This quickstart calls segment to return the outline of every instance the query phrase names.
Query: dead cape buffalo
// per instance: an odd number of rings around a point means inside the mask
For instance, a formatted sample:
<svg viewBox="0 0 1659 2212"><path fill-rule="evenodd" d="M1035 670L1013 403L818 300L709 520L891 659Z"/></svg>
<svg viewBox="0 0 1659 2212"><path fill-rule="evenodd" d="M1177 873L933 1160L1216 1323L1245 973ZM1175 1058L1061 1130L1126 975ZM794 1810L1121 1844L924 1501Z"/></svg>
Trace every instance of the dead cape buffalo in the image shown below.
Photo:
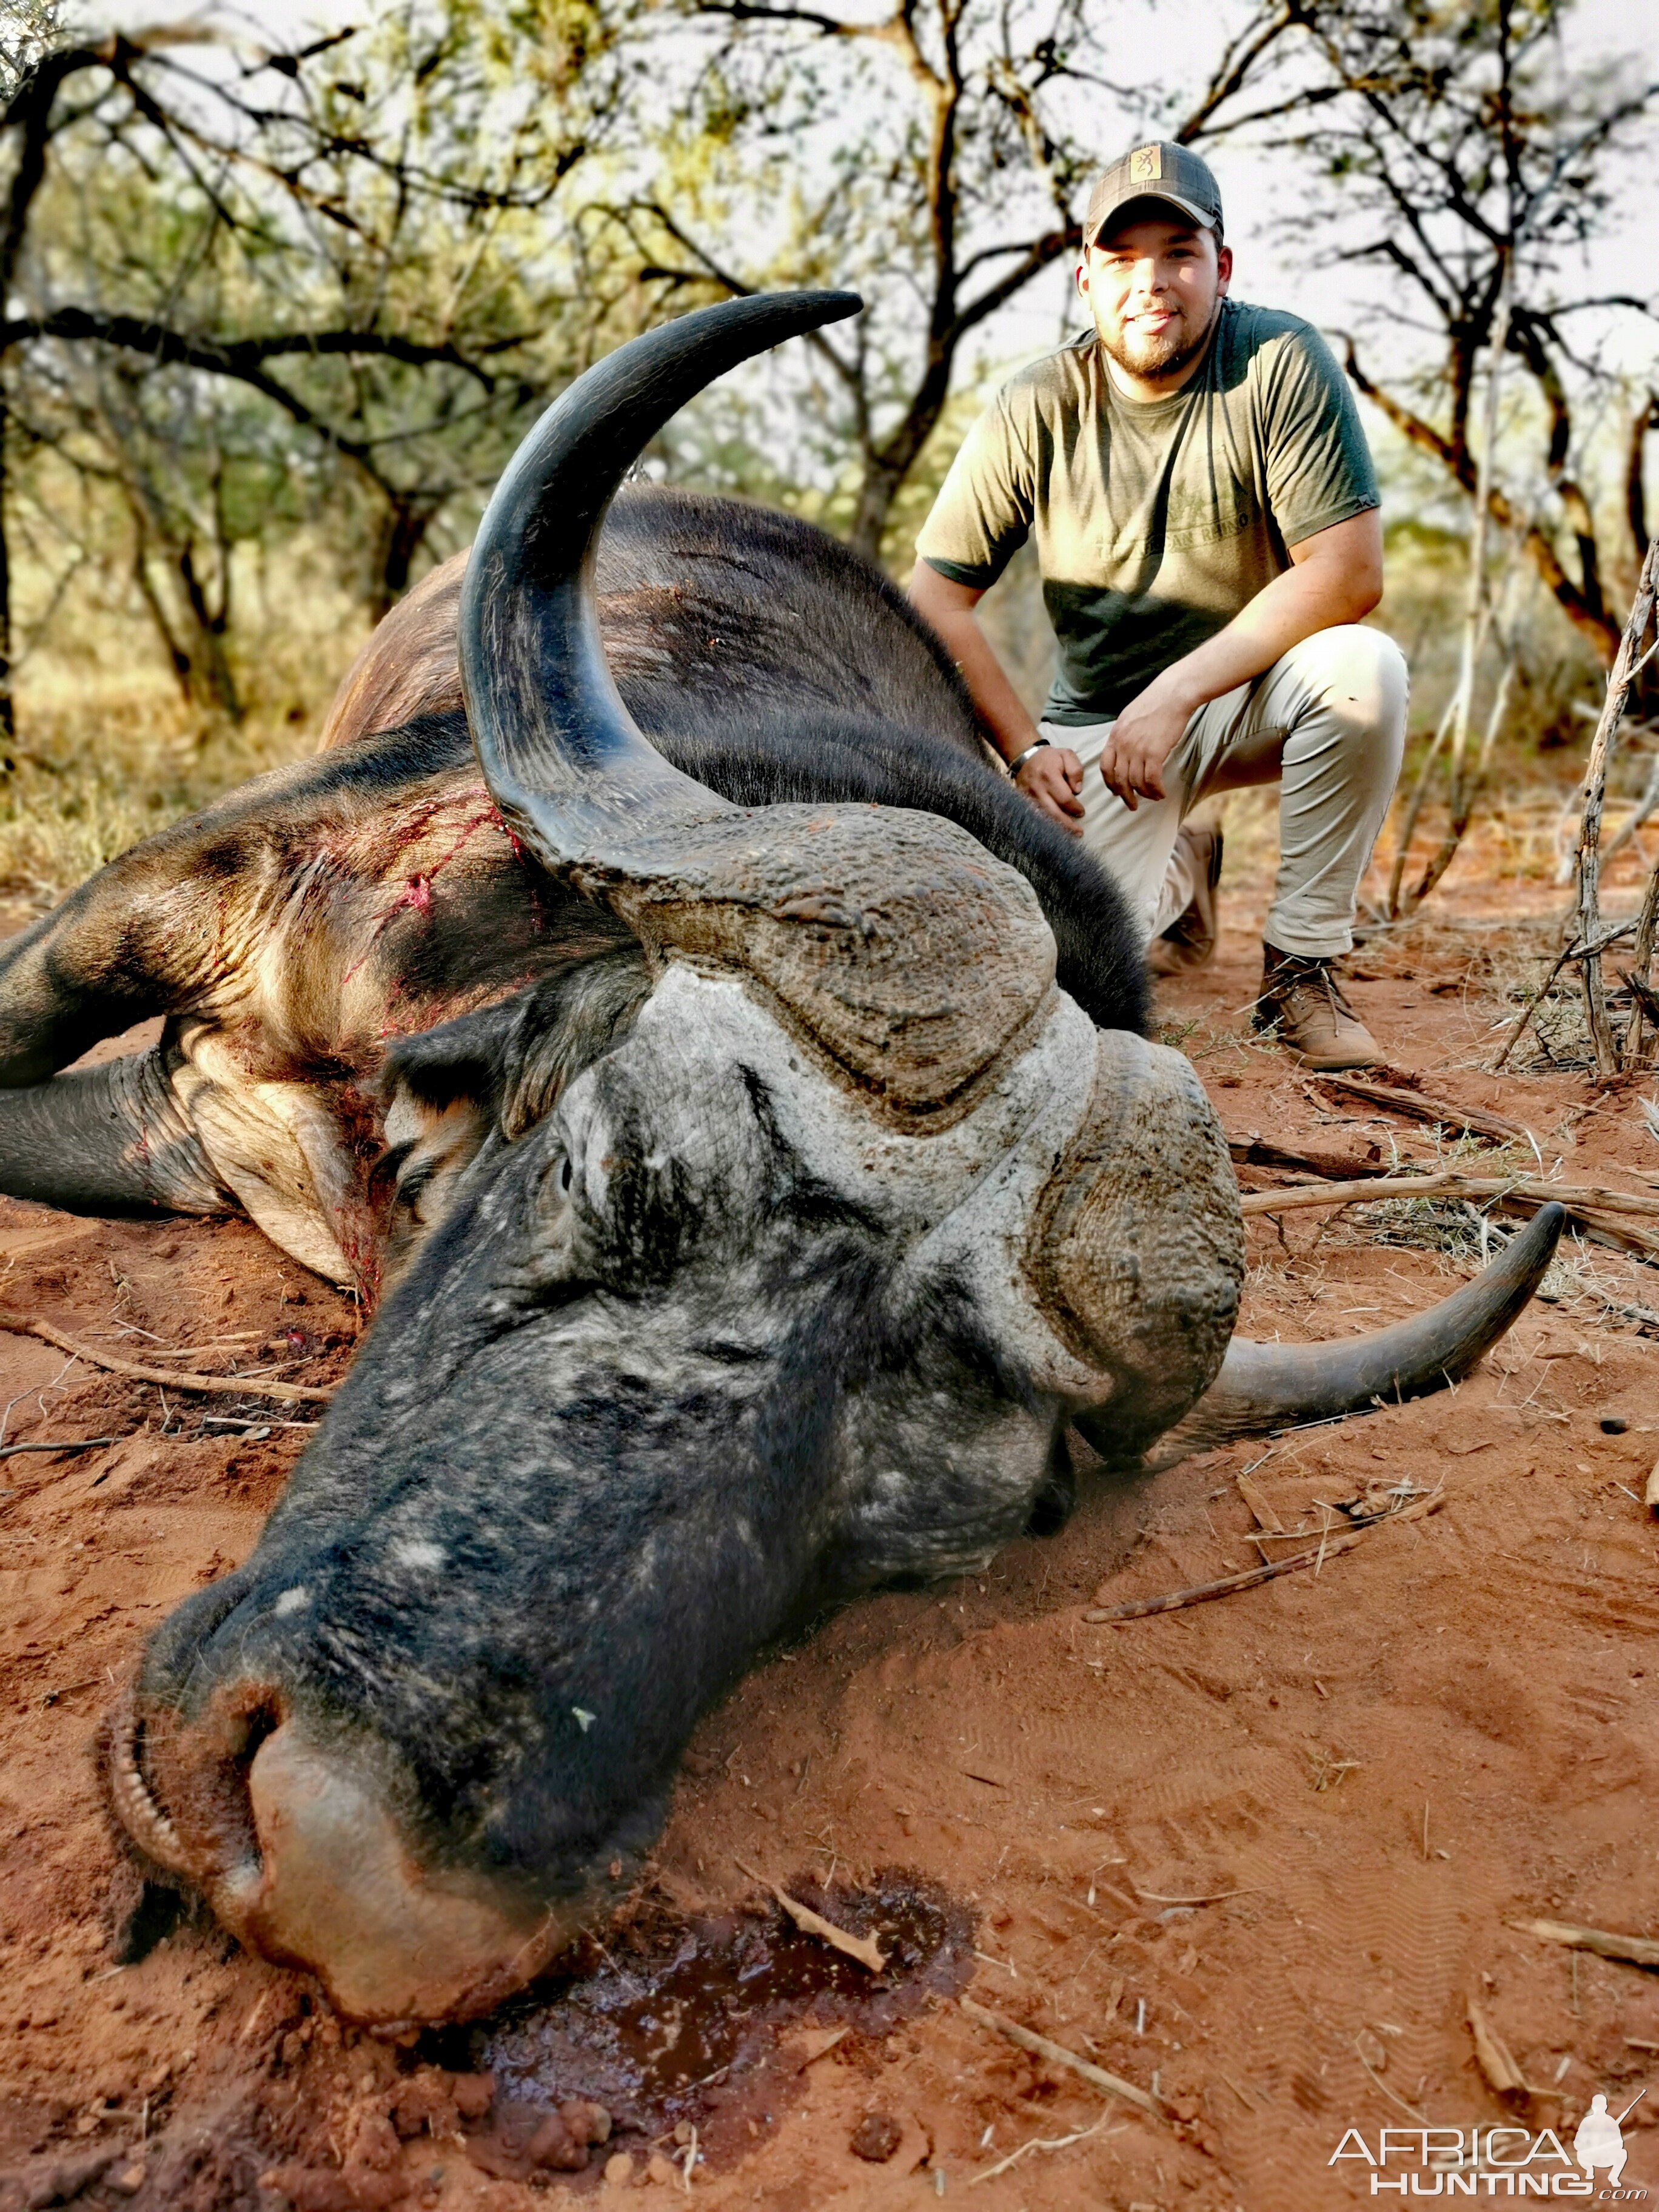
<svg viewBox="0 0 1659 2212"><path fill-rule="evenodd" d="M440 585L348 686L345 732L416 715L253 787L119 860L9 951L0 983L0 1185L64 1205L244 1206L281 1243L334 1274L371 1279L379 1249L400 1258L356 1364L246 1565L187 1601L156 1633L110 1729L113 1803L140 1851L259 1951L313 1969L345 2013L380 2025L475 2014L527 1979L623 1893L654 1838L690 1730L763 1644L832 1601L891 1578L960 1572L1069 1501L1068 1425L1120 1467L1428 1387L1465 1371L1530 1296L1559 1229L1544 1214L1483 1277L1415 1322L1333 1348L1257 1346L1233 1339L1243 1231L1226 1145L1187 1060L1146 1040L1138 954L1112 887L986 767L951 672L886 585L811 532L746 509L644 494L618 503L598 568L628 704L609 673L594 600L595 549L617 482L657 428L714 375L858 303L824 293L739 301L684 319L611 356L548 411L497 489L467 565L457 613L465 721L442 709L453 678ZM163 1047L111 1073L52 1077L93 1039L157 1010L170 1017Z"/></svg>

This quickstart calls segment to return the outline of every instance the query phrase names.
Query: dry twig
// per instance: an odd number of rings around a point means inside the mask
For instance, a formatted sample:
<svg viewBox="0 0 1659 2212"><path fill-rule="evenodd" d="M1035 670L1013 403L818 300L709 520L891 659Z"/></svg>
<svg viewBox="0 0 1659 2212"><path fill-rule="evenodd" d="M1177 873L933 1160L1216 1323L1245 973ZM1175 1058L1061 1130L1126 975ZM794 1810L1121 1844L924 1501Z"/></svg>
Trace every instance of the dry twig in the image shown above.
<svg viewBox="0 0 1659 2212"><path fill-rule="evenodd" d="M1553 987L1562 969L1571 962L1595 961L1621 937L1629 934L1638 925L1626 921L1602 933L1598 939L1570 945L1559 952L1543 982L1536 988L1521 1009L1492 1064L1492 1073L1499 1071Z"/></svg>
<svg viewBox="0 0 1659 2212"><path fill-rule="evenodd" d="M1048 2153L1063 2149L1097 2135L1105 2127L1108 2116L1104 2115L1094 2125L1062 2137L1051 2139L1032 2138L992 2166L973 2176L968 2185L970 2188L994 2179L1008 2170L1032 2152Z"/></svg>
<svg viewBox="0 0 1659 2212"><path fill-rule="evenodd" d="M106 1353L70 1336L38 1317L0 1317L0 1328L33 1335L94 1365L127 1378L152 1382L187 1392L260 1396L292 1403L326 1401L334 1395L336 1385L303 1386L248 1377L223 1377L156 1368Z"/></svg>
<svg viewBox="0 0 1659 2212"><path fill-rule="evenodd" d="M1480 2069L1496 2094L1528 2094L1528 2085L1512 2054L1491 2027L1473 1996L1466 1999L1468 2021Z"/></svg>
<svg viewBox="0 0 1659 2212"><path fill-rule="evenodd" d="M1159 1599L1132 1601L1111 1607L1092 1608L1083 1613L1082 1620L1088 1624L1121 1623L1177 1609L1249 1589L1350 1549L1377 1528L1434 1513L1446 1502L1443 1491L1389 1511L1352 1532L1328 1541L1323 1536L1318 1547L1207 1583L1182 1589Z"/></svg>
<svg viewBox="0 0 1659 2212"><path fill-rule="evenodd" d="M1318 1090L1354 1096L1390 1111L1428 1124L1458 1129L1499 1142L1530 1143L1529 1133L1519 1124L1481 1109L1464 1107L1416 1091L1340 1074L1326 1074L1316 1079Z"/></svg>
<svg viewBox="0 0 1659 2212"><path fill-rule="evenodd" d="M1600 930L1600 831L1608 766L1633 679L1652 653L1638 657L1659 598L1659 538L1649 544L1633 602L1610 675L1587 767L1577 856L1576 934L1585 946L1591 945ZM1608 1016L1599 955L1584 956L1581 973L1587 1022L1595 1052L1598 1075L1604 1079L1620 1072L1620 1055Z"/></svg>
<svg viewBox="0 0 1659 2212"><path fill-rule="evenodd" d="M1536 1920L1510 1923L1520 1932L1576 1950L1584 1950L1602 1957L1648 1967L1659 1967L1659 1939L1614 1933L1573 1924Z"/></svg>
<svg viewBox="0 0 1659 2212"><path fill-rule="evenodd" d="M813 1936L878 1975L884 1970L888 1960L873 1937L858 1936L834 1923L740 1861L733 1860L744 1874L771 1891L773 1895L800 1930Z"/></svg>
<svg viewBox="0 0 1659 2212"><path fill-rule="evenodd" d="M46 1453L76 1454L112 1445L117 1441L112 1436L76 1439L33 1440L0 1446L0 1461L18 1454Z"/></svg>
<svg viewBox="0 0 1659 2212"><path fill-rule="evenodd" d="M1129 2081L1093 2064L1059 2044L981 2006L966 1994L958 1998L959 2007L969 2017L1024 2050L1070 2072L1106 2093L1127 2101L1155 2118L1168 2118L1167 2109L1158 2099Z"/></svg>

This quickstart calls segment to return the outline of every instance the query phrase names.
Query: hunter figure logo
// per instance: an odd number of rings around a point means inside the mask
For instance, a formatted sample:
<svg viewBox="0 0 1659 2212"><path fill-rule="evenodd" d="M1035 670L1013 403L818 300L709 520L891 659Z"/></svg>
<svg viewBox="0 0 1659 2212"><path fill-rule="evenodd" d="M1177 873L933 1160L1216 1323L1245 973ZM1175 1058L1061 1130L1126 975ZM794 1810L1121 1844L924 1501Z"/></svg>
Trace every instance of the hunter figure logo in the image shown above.
<svg viewBox="0 0 1659 2212"><path fill-rule="evenodd" d="M1595 2094L1574 2136L1573 2154L1587 2178L1594 2179L1595 2170L1606 2167L1607 2185L1617 2189L1621 2180L1627 2154L1622 2143L1621 2123L1632 2106L1615 2119L1607 2113L1606 2094Z"/></svg>
<svg viewBox="0 0 1659 2212"><path fill-rule="evenodd" d="M1161 147L1156 143L1133 150L1128 157L1128 173L1130 180L1135 184L1162 180Z"/></svg>

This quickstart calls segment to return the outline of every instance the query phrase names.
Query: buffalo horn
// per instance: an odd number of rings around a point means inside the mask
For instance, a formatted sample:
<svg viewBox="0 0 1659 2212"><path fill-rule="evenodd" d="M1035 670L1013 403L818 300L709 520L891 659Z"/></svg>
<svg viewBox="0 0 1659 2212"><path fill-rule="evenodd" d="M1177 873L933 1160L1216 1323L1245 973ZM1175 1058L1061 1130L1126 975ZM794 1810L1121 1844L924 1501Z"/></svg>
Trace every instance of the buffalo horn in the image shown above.
<svg viewBox="0 0 1659 2212"><path fill-rule="evenodd" d="M684 316L629 343L586 373L548 410L519 449L489 501L466 570L459 605L459 665L471 732L488 786L508 824L551 870L586 862L627 871L630 848L652 835L734 812L728 804L672 767L647 740L630 717L605 665L594 601L593 572L602 520L619 483L653 435L701 389L738 364L790 337L858 313L862 301L849 292L809 291L738 299Z"/></svg>
<svg viewBox="0 0 1659 2212"><path fill-rule="evenodd" d="M1029 1042L1054 996L1054 943L1030 885L953 823L906 808L787 804L738 809L671 766L635 726L606 669L594 601L595 547L607 505L631 462L660 426L712 379L781 340L857 312L856 295L823 291L741 300L687 316L626 345L580 379L534 428L492 497L465 572L458 618L460 665L470 724L485 780L508 826L542 866L617 915L656 959L680 957L750 975L860 1104L910 1127L940 1125L969 1110L983 1073Z"/></svg>
<svg viewBox="0 0 1659 2212"><path fill-rule="evenodd" d="M1234 1336L1215 1382L1180 1423L1160 1440L1149 1463L1154 1468L1241 1438L1335 1419L1441 1389L1461 1379L1511 1324L1534 1292L1557 1249L1565 1217L1560 1205L1547 1204L1478 1278L1425 1313L1354 1340L1304 1345L1264 1344Z"/></svg>

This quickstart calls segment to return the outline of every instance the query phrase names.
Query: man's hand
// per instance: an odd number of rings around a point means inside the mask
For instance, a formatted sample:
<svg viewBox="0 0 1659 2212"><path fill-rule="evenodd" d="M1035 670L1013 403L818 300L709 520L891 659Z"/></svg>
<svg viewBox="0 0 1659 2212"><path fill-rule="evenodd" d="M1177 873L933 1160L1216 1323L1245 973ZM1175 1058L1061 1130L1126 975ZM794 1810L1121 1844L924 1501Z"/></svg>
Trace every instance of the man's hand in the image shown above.
<svg viewBox="0 0 1659 2212"><path fill-rule="evenodd" d="M1038 733L973 613L983 592L952 580L919 561L909 587L913 604L936 631L959 667L987 729L1005 762L1015 761L1032 746ZM1083 768L1075 752L1051 746L1035 750L1015 778L1017 787L1042 811L1074 835L1081 835Z"/></svg>
<svg viewBox="0 0 1659 2212"><path fill-rule="evenodd" d="M1079 757L1070 750L1050 745L1034 752L1014 779L1017 787L1041 811L1075 836L1082 834L1084 807L1082 799L1083 767Z"/></svg>
<svg viewBox="0 0 1659 2212"><path fill-rule="evenodd" d="M1116 720L1100 754L1100 771L1106 786L1132 811L1136 811L1140 797L1159 799L1166 795L1162 771L1166 760L1185 733L1192 710L1184 699L1174 696L1160 677L1131 701Z"/></svg>

